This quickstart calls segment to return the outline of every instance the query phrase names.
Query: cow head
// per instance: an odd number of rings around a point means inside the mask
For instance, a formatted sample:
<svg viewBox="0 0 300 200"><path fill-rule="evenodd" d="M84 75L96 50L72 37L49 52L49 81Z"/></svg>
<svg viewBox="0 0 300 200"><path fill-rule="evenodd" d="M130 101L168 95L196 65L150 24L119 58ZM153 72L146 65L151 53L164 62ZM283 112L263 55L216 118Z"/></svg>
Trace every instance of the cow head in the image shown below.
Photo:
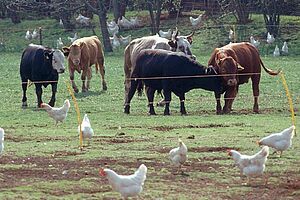
<svg viewBox="0 0 300 200"><path fill-rule="evenodd" d="M185 36L178 36L178 32L177 27L174 33L173 32L172 39L167 43L171 46L172 50L173 51L182 52L187 55L191 57L191 58L195 60L197 58L192 54L191 49L191 45L193 40L192 39L194 32L189 35Z"/></svg>
<svg viewBox="0 0 300 200"><path fill-rule="evenodd" d="M46 50L44 53L45 59L47 62L51 62L51 67L59 73L64 73L65 69L64 64L64 55L60 50L56 49L57 50Z"/></svg>
<svg viewBox="0 0 300 200"><path fill-rule="evenodd" d="M238 80L237 76L238 72L244 69L233 57L229 56L227 56L217 59L216 60L216 64L215 68L218 74L223 75L222 78L225 85L231 86L235 86L238 84ZM216 58L218 57L217 55Z"/></svg>
<svg viewBox="0 0 300 200"><path fill-rule="evenodd" d="M80 44L75 43L74 45L74 43L69 47L63 47L63 51L65 56L67 56L70 61L72 61L72 62L75 66L79 66L81 57L81 50L83 45L82 43Z"/></svg>

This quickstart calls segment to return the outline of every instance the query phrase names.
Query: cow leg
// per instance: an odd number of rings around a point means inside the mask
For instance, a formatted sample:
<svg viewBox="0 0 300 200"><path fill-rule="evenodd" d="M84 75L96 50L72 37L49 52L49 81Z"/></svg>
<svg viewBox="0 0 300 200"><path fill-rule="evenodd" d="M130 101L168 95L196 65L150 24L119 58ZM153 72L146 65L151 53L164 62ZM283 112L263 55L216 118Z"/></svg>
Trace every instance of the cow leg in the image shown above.
<svg viewBox="0 0 300 200"><path fill-rule="evenodd" d="M82 85L82 90L83 94L85 92L87 92L87 88L86 83L87 77L88 69L84 69L86 70L83 70L81 75Z"/></svg>
<svg viewBox="0 0 300 200"><path fill-rule="evenodd" d="M236 95L236 87L230 87L225 93L224 97L225 99L225 104L223 108L223 113L226 114L231 112L231 108L235 97Z"/></svg>
<svg viewBox="0 0 300 200"><path fill-rule="evenodd" d="M100 73L102 80L102 86L103 90L107 90L107 85L105 79L105 66L103 64L99 64Z"/></svg>
<svg viewBox="0 0 300 200"><path fill-rule="evenodd" d="M169 104L170 106L171 96L171 91L169 90L163 89L163 90L165 105L164 115L170 115Z"/></svg>
<svg viewBox="0 0 300 200"><path fill-rule="evenodd" d="M132 80L130 85L131 85L130 89L129 90L128 95L126 99L124 109L124 113L129 114L130 112L130 105L131 99L132 99L137 88L138 82L138 80Z"/></svg>
<svg viewBox="0 0 300 200"><path fill-rule="evenodd" d="M43 103L42 100L42 85L37 83L35 84L37 99L37 103L38 101L37 107L40 108L42 103Z"/></svg>
<svg viewBox="0 0 300 200"><path fill-rule="evenodd" d="M222 114L221 99L221 94L216 92L214 92L216 101L217 106L216 104L216 114L220 115L221 114Z"/></svg>
<svg viewBox="0 0 300 200"><path fill-rule="evenodd" d="M180 101L180 112L182 115L186 115L187 114L185 106L185 94L183 93L184 94L180 94L174 93L179 97Z"/></svg>
<svg viewBox="0 0 300 200"><path fill-rule="evenodd" d="M259 89L260 75L254 75L251 77L252 83L252 87L254 99L253 112L258 113L259 113L259 107L258 103L259 93L260 92Z"/></svg>
<svg viewBox="0 0 300 200"><path fill-rule="evenodd" d="M22 103L22 108L26 108L28 106L27 103L26 90L27 92L27 80L22 78L22 88L23 92Z"/></svg>
<svg viewBox="0 0 300 200"><path fill-rule="evenodd" d="M155 90L149 87L147 87L146 90L146 92L148 100L149 111L149 115L156 115L153 104L154 102L154 98Z"/></svg>
<svg viewBox="0 0 300 200"><path fill-rule="evenodd" d="M70 75L70 79L72 86L73 89L75 93L78 93L79 91L74 81L74 70L69 70Z"/></svg>
<svg viewBox="0 0 300 200"><path fill-rule="evenodd" d="M50 100L49 103L50 106L54 107L56 98L57 87L57 83L53 83L51 84L52 88L52 95Z"/></svg>
<svg viewBox="0 0 300 200"><path fill-rule="evenodd" d="M88 91L90 88L90 82L92 78L92 69L90 66L87 71L87 78L86 87Z"/></svg>

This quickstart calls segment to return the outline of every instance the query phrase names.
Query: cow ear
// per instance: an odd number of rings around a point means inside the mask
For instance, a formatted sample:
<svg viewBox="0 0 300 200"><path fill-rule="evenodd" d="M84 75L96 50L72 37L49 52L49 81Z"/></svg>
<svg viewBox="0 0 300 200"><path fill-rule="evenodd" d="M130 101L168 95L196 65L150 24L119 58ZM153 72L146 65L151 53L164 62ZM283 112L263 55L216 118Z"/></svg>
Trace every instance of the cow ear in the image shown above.
<svg viewBox="0 0 300 200"><path fill-rule="evenodd" d="M70 48L65 46L65 47L62 48L63 53L65 57L69 57L68 56L70 52Z"/></svg>
<svg viewBox="0 0 300 200"><path fill-rule="evenodd" d="M244 69L244 67L243 67L238 63L237 62L237 67L238 71L243 71Z"/></svg>
<svg viewBox="0 0 300 200"><path fill-rule="evenodd" d="M48 60L50 59L51 56L52 58L53 52L54 51L45 51L44 54L45 59Z"/></svg>

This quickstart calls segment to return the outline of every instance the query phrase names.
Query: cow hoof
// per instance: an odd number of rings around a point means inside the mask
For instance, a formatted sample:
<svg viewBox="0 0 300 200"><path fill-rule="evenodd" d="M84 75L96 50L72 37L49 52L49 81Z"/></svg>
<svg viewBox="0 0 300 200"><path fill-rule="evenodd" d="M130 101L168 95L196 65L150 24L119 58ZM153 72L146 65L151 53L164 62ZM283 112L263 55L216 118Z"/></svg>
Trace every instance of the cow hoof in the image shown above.
<svg viewBox="0 0 300 200"><path fill-rule="evenodd" d="M107 85L105 84L103 84L103 90L106 91L107 89Z"/></svg>
<svg viewBox="0 0 300 200"><path fill-rule="evenodd" d="M77 93L80 91L76 88L74 88L74 92Z"/></svg>
<svg viewBox="0 0 300 200"><path fill-rule="evenodd" d="M22 105L23 110L24 109L28 107L27 102L23 102Z"/></svg>
<svg viewBox="0 0 300 200"><path fill-rule="evenodd" d="M254 113L259 114L259 110L253 110Z"/></svg>
<svg viewBox="0 0 300 200"><path fill-rule="evenodd" d="M55 103L55 102L50 101L48 104L52 107L54 107Z"/></svg>
<svg viewBox="0 0 300 200"><path fill-rule="evenodd" d="M187 116L187 112L181 112L182 117L183 116Z"/></svg>
<svg viewBox="0 0 300 200"><path fill-rule="evenodd" d="M88 90L86 89L82 89L82 93L86 93Z"/></svg>
<svg viewBox="0 0 300 200"><path fill-rule="evenodd" d="M126 114L130 114L130 106L128 104L126 107L125 105L124 112Z"/></svg>
<svg viewBox="0 0 300 200"><path fill-rule="evenodd" d="M152 115L156 115L156 113L154 112L150 112L147 114Z"/></svg>

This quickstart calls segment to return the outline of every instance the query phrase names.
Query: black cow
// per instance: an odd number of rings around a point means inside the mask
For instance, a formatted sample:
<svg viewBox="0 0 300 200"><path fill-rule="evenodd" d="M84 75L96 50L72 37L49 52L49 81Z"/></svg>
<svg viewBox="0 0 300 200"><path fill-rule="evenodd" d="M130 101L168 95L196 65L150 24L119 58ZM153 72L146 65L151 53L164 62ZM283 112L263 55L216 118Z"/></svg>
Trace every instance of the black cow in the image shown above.
<svg viewBox="0 0 300 200"><path fill-rule="evenodd" d="M36 90L37 99L38 103L37 106L40 107L42 100L42 86L47 87L50 83L52 87L52 96L49 105L54 106L55 102L55 96L57 91L58 73L63 73L65 69L64 66L64 57L63 53L59 50L55 50L50 48L39 45L30 44L24 51L22 55L20 66L20 74L22 82L23 95L22 102L22 106L23 108L27 107L27 100L26 93L28 82L28 80L34 82Z"/></svg>
<svg viewBox="0 0 300 200"><path fill-rule="evenodd" d="M171 99L171 91L180 98L180 110L181 114L186 114L186 111L184 103L185 99L185 93L192 89L199 88L215 92L219 94L223 92L221 84L221 80L216 74L215 70L211 67L205 67L181 53L155 49L148 49L140 52L137 59L135 68L131 76L131 85L128 96L128 100L125 104L124 112L128 114L130 113L130 102L136 90L139 81L143 80L147 88L146 92L149 104L149 115L155 115L154 106L153 107L154 94L156 90L163 90L164 100L166 102L165 106L164 115L170 115L169 106Z"/></svg>

